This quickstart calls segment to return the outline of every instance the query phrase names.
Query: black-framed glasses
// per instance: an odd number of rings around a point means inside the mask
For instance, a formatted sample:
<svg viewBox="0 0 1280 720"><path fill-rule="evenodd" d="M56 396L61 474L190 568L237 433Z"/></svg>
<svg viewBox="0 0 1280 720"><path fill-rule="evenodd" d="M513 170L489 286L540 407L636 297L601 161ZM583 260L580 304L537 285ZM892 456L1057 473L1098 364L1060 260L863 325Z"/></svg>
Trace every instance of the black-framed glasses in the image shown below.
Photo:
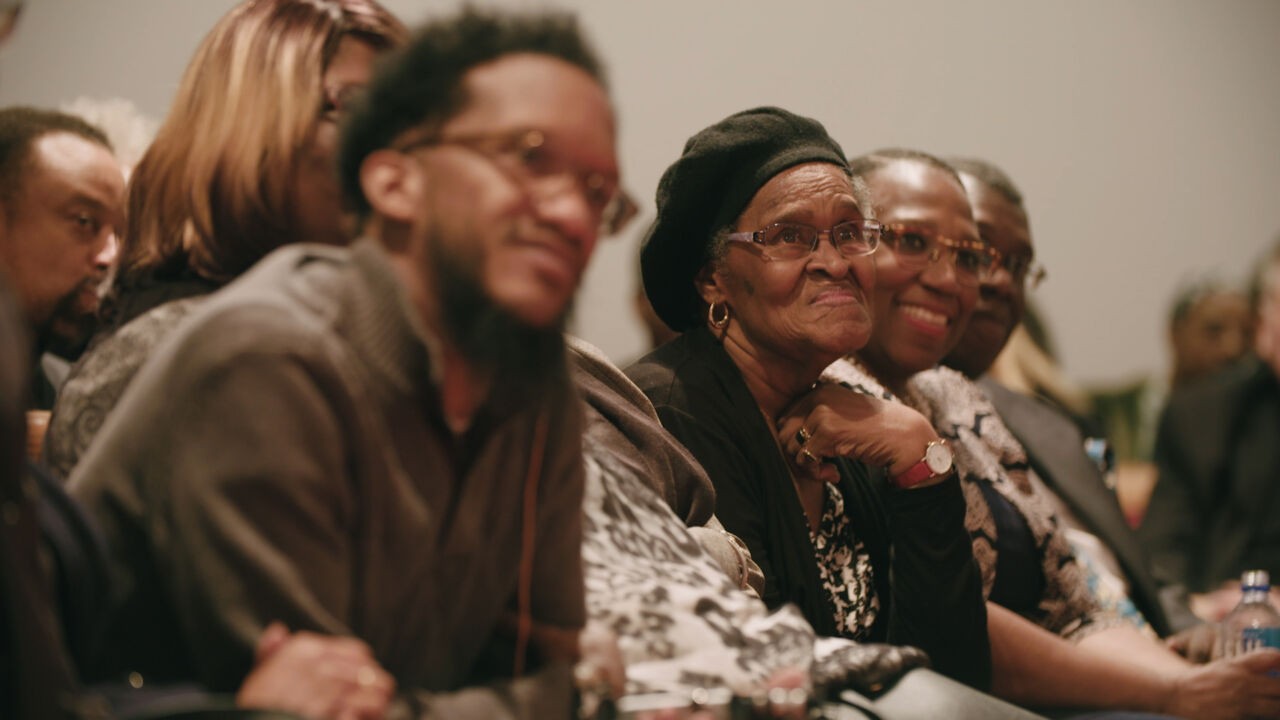
<svg viewBox="0 0 1280 720"><path fill-rule="evenodd" d="M793 260L803 258L814 252L823 236L827 237L833 246L844 256L859 256L873 253L879 244L882 230L879 222L871 220L841 222L827 230L820 230L807 224L785 222L773 223L759 230L729 233L727 237L728 241L750 243L758 247L765 257L772 260Z"/></svg>
<svg viewBox="0 0 1280 720"><path fill-rule="evenodd" d="M542 200L558 196L565 192L580 192L598 221L600 233L604 236L611 236L620 232L636 215L638 208L626 192L619 187L617 180L603 173L583 170L570 164L561 153L556 152L546 133L536 129L523 129L507 133L466 135L446 137L429 136L407 142L392 148L401 153L428 146L455 146L467 149L485 158L514 183L535 199Z"/></svg>
<svg viewBox="0 0 1280 720"><path fill-rule="evenodd" d="M1035 262L1031 255L1023 254L1015 255L1001 255L997 263L998 267L1003 267L1010 275L1013 281L1018 284L1023 284L1029 289L1034 289L1040 285L1047 276L1047 270L1041 265Z"/></svg>
<svg viewBox="0 0 1280 720"><path fill-rule="evenodd" d="M982 240L957 240L940 235L931 228L902 223L893 223L884 225L884 242L891 246L904 266L921 269L947 255L955 269L956 283L967 286L975 286L993 276L1001 255Z"/></svg>

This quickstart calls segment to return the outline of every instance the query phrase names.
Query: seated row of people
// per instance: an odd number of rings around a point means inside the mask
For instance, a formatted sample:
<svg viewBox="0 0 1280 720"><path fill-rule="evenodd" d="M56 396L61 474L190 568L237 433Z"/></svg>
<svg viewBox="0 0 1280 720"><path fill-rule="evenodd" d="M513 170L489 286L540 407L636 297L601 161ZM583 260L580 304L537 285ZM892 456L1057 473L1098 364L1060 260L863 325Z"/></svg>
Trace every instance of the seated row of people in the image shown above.
<svg viewBox="0 0 1280 720"><path fill-rule="evenodd" d="M1122 598L1104 608L1023 451L976 388L955 371L930 371L959 343L980 292L1003 294L1025 279L1031 247L994 253L978 232L963 182L948 165L922 153L893 151L857 159L850 170L841 154L814 152L806 146L828 140L819 126L769 108L735 115L693 137L658 189L659 216L641 253L646 290L658 315L683 334L627 370L655 404L664 424L699 458L717 488L717 511L729 530L742 536L771 580L765 600L796 602L815 625L854 635L872 631L883 606L910 624L912 600L963 619L968 579L950 557L964 510L986 604L996 693L1028 704L1135 708L1194 715L1204 685L1249 686L1247 702L1272 703L1277 686L1260 672L1277 657L1195 668L1127 625L1115 610L1131 609ZM883 555L877 527L891 527L894 556ZM895 483L867 483L868 467L885 468ZM813 383L824 368L851 387ZM926 418L885 402L897 397L925 413ZM893 508L890 523L877 522L881 502ZM961 481L952 478L951 452L938 436L949 439ZM982 658L971 645L959 651L971 663ZM931 627L930 640L960 630ZM923 641L937 661L949 658ZM858 198L860 182L869 186L869 197ZM723 197L702 188L729 188ZM826 367L844 355L857 359ZM873 494L859 495L859 479ZM893 557L894 572L880 558Z"/></svg>
<svg viewBox="0 0 1280 720"><path fill-rule="evenodd" d="M130 206L156 221L130 224L112 316L60 400L50 451L77 467L70 485L105 535L121 603L107 620L105 638L76 659L85 678L150 689L185 683L308 714L381 716L398 680L398 707L420 716L564 716L566 673L553 665L504 689L464 690L491 677L519 677L526 661L572 657L582 612L578 516L581 511L580 418L563 376L562 316L601 227L617 227L616 171L609 109L598 65L572 25L561 18L511 19L474 14L427 28L389 69L347 131L347 189L366 211L366 239L348 253L309 246L260 264L217 301L211 292L267 251L253 243L292 240L289 204L262 210L254 188L221 185L233 160L250 160L245 172L285 178L285 195L324 182L324 175L288 174L306 152L324 153L344 79L361 84L342 59L371 36L351 5L301 8L295 0L252 0L230 14L210 36L185 78L180 107L234 102L227 64L236 46L289 54L289 46L264 42L277 34L334 52L310 58L327 103L302 137L317 141L282 152L235 153L236 145L218 145L211 177L175 161L201 110L171 116L131 184ZM920 653L844 645L821 652L829 675L887 679L923 660ZM288 627L365 639L309 653L316 637L302 633L282 641L280 620ZM496 220L510 228L491 231L483 263L469 255L473 229ZM807 670L814 652L766 658L759 666ZM761 621L810 639L814 633L792 614ZM728 599L738 619L765 608L742 593ZM588 203L561 179L585 173ZM218 309L250 285L262 289L231 310ZM755 674L730 684L742 692L774 676ZM281 658L306 657L312 664L279 671ZM425 231L422 214L456 229ZM510 517L494 511L493 497L508 497ZM552 167L521 162L540 149ZM594 111L566 118L565 105ZM418 84L438 68L435 88ZM273 677L282 693L261 692ZM94 225L106 235L117 221ZM533 85L532 98L512 90Z"/></svg>
<svg viewBox="0 0 1280 720"><path fill-rule="evenodd" d="M906 671L911 695L847 698L885 716L1025 717L1019 710L915 668L927 659L943 675L1029 706L1155 709L1195 717L1273 714L1280 686L1264 672L1280 664L1274 653L1193 668L1128 627L1089 584L1103 573L1079 562L1024 451L960 374L929 370L959 342L980 294L1011 294L1028 271L1031 247L993 250L953 169L921 153L886 153L850 163L819 123L772 107L741 112L695 135L658 187L658 219L642 250L646 288L658 314L684 334L629 370L638 388L587 347L565 355L564 318L598 237L619 230L632 209L619 186L612 112L600 63L568 17L511 17L472 12L427 26L371 80L363 101L351 102L376 53L403 42L400 25L371 1L335 0L328 38L312 56L314 116L302 111L286 152L253 152L237 170L230 140L202 163L177 161L213 105L240 102L229 59L256 33L303 34L296 0L248 0L214 30L188 70L179 104L134 177L114 322L93 345L58 404L49 449L71 472L69 488L104 533L121 601L79 666L88 679L146 685L186 683L317 716L568 717L570 664L584 653L611 693L723 687L748 695L801 670L813 682L878 694ZM306 667L267 676L271 657L304 657L311 646L344 659L321 666L342 676L323 696L298 692ZM614 632L626 666L625 680L610 674L609 643L579 642L588 618ZM347 244L336 188L359 213L363 238L346 248L296 242ZM276 115L242 123L259 148L282 142ZM324 647L283 627L363 640ZM262 694L263 677L281 677L288 693ZM816 380L839 367L851 387ZM718 527L713 510L751 551Z"/></svg>

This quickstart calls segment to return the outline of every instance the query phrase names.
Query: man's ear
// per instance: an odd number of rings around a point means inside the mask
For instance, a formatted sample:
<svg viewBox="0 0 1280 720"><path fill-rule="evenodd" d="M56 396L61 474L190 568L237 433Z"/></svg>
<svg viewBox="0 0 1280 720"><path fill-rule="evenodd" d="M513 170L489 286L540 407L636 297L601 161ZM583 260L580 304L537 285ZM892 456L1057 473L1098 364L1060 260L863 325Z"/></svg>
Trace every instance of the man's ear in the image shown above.
<svg viewBox="0 0 1280 720"><path fill-rule="evenodd" d="M378 150L367 156L360 166L360 181L363 192L374 213L385 218L407 224L414 220L416 210L421 202L424 181L423 173L417 172L412 159L401 153L390 150Z"/></svg>

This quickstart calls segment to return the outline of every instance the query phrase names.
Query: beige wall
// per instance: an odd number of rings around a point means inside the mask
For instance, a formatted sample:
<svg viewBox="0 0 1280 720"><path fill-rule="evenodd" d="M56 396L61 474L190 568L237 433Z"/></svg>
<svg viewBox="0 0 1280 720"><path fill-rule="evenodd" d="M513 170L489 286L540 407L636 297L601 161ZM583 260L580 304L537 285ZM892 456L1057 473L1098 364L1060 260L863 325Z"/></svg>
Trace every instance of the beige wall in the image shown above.
<svg viewBox="0 0 1280 720"><path fill-rule="evenodd" d="M1165 368L1163 327L1167 304L1180 281L1206 271L1239 276L1280 230L1280 3L1269 0L1078 0L1052 3L1035 0L732 1L728 0L563 0L558 5L577 9L610 67L621 123L621 152L627 183L651 215L655 182L690 134L734 111L774 103L821 119L851 154L893 144L984 157L1003 165L1025 192L1041 256L1052 276L1036 297L1045 309L1072 376L1098 382ZM0 103L56 104L80 95L123 96L161 117L191 49L230 2L225 0L31 0L17 38L0 56ZM576 331L622 362L638 352L643 341L629 306L637 235L601 245L579 303ZM411 23L456 2L388 0L387 5Z"/></svg>

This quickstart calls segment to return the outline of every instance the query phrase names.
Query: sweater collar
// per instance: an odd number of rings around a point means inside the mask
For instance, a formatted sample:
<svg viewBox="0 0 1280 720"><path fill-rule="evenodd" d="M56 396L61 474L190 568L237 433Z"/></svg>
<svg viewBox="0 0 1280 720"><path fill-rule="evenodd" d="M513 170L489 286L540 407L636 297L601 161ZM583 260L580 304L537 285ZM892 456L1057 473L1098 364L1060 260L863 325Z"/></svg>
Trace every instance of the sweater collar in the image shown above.
<svg viewBox="0 0 1280 720"><path fill-rule="evenodd" d="M421 320L394 272L389 256L376 239L362 238L351 246L351 262L367 292L352 294L347 311L348 332L357 340L354 345L363 362L398 392L412 393L422 388L425 379L433 387L439 387L442 364L440 339L430 332Z"/></svg>

